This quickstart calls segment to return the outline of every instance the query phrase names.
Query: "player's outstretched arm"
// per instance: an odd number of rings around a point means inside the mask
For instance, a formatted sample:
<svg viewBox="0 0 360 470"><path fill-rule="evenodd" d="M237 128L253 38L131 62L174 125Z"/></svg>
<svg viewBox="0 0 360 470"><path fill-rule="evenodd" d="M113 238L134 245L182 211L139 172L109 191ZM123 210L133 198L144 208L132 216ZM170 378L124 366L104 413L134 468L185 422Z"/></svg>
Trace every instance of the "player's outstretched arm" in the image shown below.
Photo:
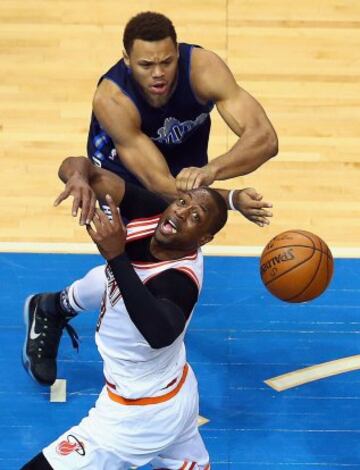
<svg viewBox="0 0 360 470"><path fill-rule="evenodd" d="M131 319L142 335L152 348L161 348L170 345L181 333L185 327L186 321L192 310L197 297L196 295L188 312L167 294L158 298L139 278L125 252L126 230L120 216L119 211L114 201L107 195L105 199L110 208L112 216L112 221L101 211L97 209L92 224L86 226L89 235L97 246L101 254L107 261L114 275L116 282L120 289L128 312ZM193 294L192 289L183 291L185 298ZM171 281L168 288L173 289ZM174 296L178 299L178 293Z"/></svg>
<svg viewBox="0 0 360 470"><path fill-rule="evenodd" d="M118 87L112 82L108 80L103 80L96 91L93 102L93 110L98 120L112 139L116 148L118 156L127 169L138 178L147 189L171 200L177 197L177 191L174 177L171 174L169 168L165 159L159 150L149 137L141 131L141 119L139 113L130 99L120 91Z"/></svg>
<svg viewBox="0 0 360 470"><path fill-rule="evenodd" d="M95 166L86 157L68 157L62 163L59 169L59 177L65 184L65 189L57 198L53 204L57 206L71 195L73 198L72 211L72 215L76 217L80 208L81 212L79 221L81 225L88 224L94 218L96 200L105 200L105 195L110 194L115 202L119 204L123 197L125 189L124 181L118 176L108 171Z"/></svg>
<svg viewBox="0 0 360 470"><path fill-rule="evenodd" d="M177 177L176 183L178 188L183 190L211 184L217 180L223 180L250 173L256 169L269 159L278 153L278 141L276 133L262 106L248 93L238 86L233 75L225 63L213 52L195 48L193 52L191 77L194 90L199 100L206 102L210 100L216 103L217 109L228 126L239 138L233 147L226 153L212 160L202 168L193 167L182 170Z"/></svg>
<svg viewBox="0 0 360 470"><path fill-rule="evenodd" d="M262 195L254 188L248 188L229 190L215 188L216 190L224 198L227 203L228 209L237 211L250 221L261 227L263 227L270 224L270 218L274 215L270 209L273 207L272 203L264 200Z"/></svg>

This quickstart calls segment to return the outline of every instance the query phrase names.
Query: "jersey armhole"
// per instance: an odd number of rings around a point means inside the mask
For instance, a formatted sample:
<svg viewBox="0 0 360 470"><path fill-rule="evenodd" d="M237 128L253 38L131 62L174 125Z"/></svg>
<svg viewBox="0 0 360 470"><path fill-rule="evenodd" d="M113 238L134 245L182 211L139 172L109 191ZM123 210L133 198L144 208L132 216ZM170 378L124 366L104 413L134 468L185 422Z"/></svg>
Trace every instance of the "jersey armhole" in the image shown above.
<svg viewBox="0 0 360 470"><path fill-rule="evenodd" d="M178 267L173 269L184 273L185 274L193 281L197 288L199 294L200 290L200 283L195 273L191 268L185 267Z"/></svg>
<svg viewBox="0 0 360 470"><path fill-rule="evenodd" d="M206 103L201 102L198 97L193 87L191 79L192 59L193 50L196 48L203 49L199 46L197 46L191 45L190 48L188 60L188 64L187 77L190 89L194 99L200 106L206 106L210 108L209 111L210 112L215 104L211 101L207 101Z"/></svg>

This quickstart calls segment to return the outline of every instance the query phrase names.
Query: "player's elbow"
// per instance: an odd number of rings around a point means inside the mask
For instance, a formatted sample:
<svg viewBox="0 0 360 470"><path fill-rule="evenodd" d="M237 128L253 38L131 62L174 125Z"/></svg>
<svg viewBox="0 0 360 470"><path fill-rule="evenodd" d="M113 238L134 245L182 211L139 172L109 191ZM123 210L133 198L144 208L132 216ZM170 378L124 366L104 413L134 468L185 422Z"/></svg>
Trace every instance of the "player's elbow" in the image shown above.
<svg viewBox="0 0 360 470"><path fill-rule="evenodd" d="M178 322L175 324L170 324L163 323L160 327L156 329L156 333L154 332L146 337L147 340L152 349L159 349L167 347L174 343L179 336L180 336L184 329L185 325L183 322Z"/></svg>
<svg viewBox="0 0 360 470"><path fill-rule="evenodd" d="M268 150L271 158L277 155L279 150L279 146L278 139L276 132L272 129L271 135L269 136L268 141Z"/></svg>
<svg viewBox="0 0 360 470"><path fill-rule="evenodd" d="M264 155L268 159L269 159L277 155L279 150L278 143L278 138L276 133L272 126L267 126L267 128L263 129L261 133L261 138L263 145L264 151Z"/></svg>
<svg viewBox="0 0 360 470"><path fill-rule="evenodd" d="M268 150L270 157L271 158L276 156L279 152L279 140L277 135L273 127L271 127L268 132L268 138L267 136L268 146Z"/></svg>

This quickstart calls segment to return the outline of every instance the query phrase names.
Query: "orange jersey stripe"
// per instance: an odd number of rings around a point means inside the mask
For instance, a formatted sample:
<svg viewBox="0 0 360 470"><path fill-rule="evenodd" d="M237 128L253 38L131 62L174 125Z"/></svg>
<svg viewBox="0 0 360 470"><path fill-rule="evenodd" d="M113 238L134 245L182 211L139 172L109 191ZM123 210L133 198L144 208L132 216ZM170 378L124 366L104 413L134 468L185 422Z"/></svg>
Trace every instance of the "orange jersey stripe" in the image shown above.
<svg viewBox="0 0 360 470"><path fill-rule="evenodd" d="M183 385L186 379L189 367L188 368L188 364L185 364L182 376L179 382L175 388L171 391L163 395L155 397L147 397L135 399L128 399L120 396L114 393L108 388L107 391L110 399L120 404L131 406L140 406L149 405L162 403L169 400L175 396L179 392Z"/></svg>

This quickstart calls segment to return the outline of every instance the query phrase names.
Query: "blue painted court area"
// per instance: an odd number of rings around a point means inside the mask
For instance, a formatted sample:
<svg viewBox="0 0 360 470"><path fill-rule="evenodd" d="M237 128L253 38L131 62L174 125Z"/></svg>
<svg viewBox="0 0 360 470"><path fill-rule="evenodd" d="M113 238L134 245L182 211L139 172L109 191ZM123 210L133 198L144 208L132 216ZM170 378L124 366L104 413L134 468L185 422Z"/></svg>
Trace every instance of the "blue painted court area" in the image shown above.
<svg viewBox="0 0 360 470"><path fill-rule="evenodd" d="M201 414L210 420L201 430L212 459L212 469L231 470L285 469L298 470L360 468L360 372L356 371L328 378L279 393L264 384L264 380L303 367L360 353L360 260L336 260L334 278L328 291L320 298L307 304L293 305L279 301L266 292L259 279L257 258L207 257L204 289L187 338L188 357L198 376L201 395ZM34 384L22 369L20 358L23 340L22 308L25 297L33 292L59 290L102 260L98 255L1 254L1 311L0 345L1 377L0 468L6 470L17 469L44 446L86 414L103 385L102 365L93 340L96 313L83 314L73 322L81 337L80 353L73 350L67 337L62 340L58 376L67 379L68 399L66 403L49 403L49 389Z"/></svg>

